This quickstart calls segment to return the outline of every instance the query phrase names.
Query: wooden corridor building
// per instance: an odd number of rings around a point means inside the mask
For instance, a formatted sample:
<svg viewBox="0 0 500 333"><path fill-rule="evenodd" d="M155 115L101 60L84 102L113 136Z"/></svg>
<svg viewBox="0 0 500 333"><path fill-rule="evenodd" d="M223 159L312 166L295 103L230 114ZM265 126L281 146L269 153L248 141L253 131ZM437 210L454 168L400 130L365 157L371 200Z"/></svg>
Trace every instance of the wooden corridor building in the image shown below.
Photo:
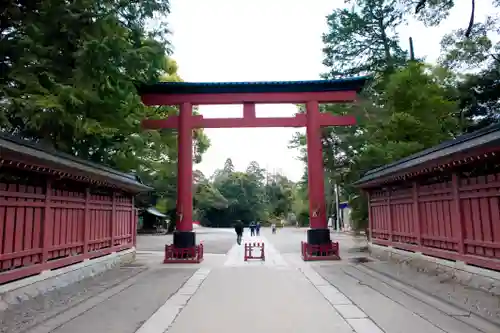
<svg viewBox="0 0 500 333"><path fill-rule="evenodd" d="M44 271L74 264L90 258L95 258L134 247L136 234L137 214L134 205L134 195L140 192L151 190L132 175L123 173L61 153L44 149L25 141L5 136L0 136L0 284L37 274Z"/></svg>
<svg viewBox="0 0 500 333"><path fill-rule="evenodd" d="M367 192L369 197L369 227L372 243L455 261L462 261L467 264L500 271L500 125L493 125L481 130L459 137L390 164L368 172L357 184Z"/></svg>

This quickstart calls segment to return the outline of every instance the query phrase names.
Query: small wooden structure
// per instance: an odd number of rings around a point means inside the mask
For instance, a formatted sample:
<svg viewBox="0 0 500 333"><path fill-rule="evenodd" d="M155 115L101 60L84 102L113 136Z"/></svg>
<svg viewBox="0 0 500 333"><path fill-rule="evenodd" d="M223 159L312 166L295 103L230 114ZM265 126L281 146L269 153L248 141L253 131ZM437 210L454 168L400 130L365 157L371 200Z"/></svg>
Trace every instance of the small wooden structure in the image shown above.
<svg viewBox="0 0 500 333"><path fill-rule="evenodd" d="M248 259L256 259L260 260L265 261L265 246L264 242L246 242L244 245L244 261L248 261ZM258 250L259 254L257 255L255 254L256 250Z"/></svg>
<svg viewBox="0 0 500 333"><path fill-rule="evenodd" d="M94 258L134 247L137 221L137 213L134 207L134 194L152 189L144 185L133 175L126 174L67 155L41 148L28 142L2 135L0 139L0 284L33 275L44 271L74 264L90 258Z"/></svg>
<svg viewBox="0 0 500 333"><path fill-rule="evenodd" d="M166 224L167 215L163 214L154 207L150 207L139 210L139 218L140 228L137 232L146 234L150 233L154 233L153 234L165 232L167 231Z"/></svg>
<svg viewBox="0 0 500 333"><path fill-rule="evenodd" d="M369 197L369 228L372 243L425 254L431 256L458 261L485 268L500 270L500 125L493 125L479 131L465 135L380 168L369 171L357 184L366 191Z"/></svg>

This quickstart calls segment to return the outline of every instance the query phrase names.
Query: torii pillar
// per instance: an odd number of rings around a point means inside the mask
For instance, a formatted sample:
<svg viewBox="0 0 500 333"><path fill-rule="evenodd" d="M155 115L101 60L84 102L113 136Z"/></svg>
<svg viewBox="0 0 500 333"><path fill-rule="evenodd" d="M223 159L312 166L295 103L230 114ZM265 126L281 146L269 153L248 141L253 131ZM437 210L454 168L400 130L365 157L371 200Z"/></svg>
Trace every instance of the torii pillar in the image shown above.
<svg viewBox="0 0 500 333"><path fill-rule="evenodd" d="M178 179L177 190L177 214L176 229L173 236L173 243L176 248L193 248L196 244L195 232L193 230L192 220L193 210L193 197L192 193L193 175L193 137L192 132L193 130L192 103L182 103L179 108L178 127L178 171L177 175Z"/></svg>
<svg viewBox="0 0 500 333"><path fill-rule="evenodd" d="M310 228L307 232L307 242L312 245L330 244L331 240L327 222L324 183L324 175L323 154L321 136L321 127L319 105L318 101L308 101L306 104L306 131L307 153L308 175L309 210L310 216Z"/></svg>

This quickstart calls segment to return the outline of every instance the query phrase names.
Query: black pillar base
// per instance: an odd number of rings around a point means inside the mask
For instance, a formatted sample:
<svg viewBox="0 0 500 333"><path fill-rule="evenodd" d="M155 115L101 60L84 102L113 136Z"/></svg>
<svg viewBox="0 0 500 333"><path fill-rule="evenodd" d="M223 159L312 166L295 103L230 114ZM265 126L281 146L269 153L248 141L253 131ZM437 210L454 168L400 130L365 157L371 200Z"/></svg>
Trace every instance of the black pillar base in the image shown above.
<svg viewBox="0 0 500 333"><path fill-rule="evenodd" d="M331 244L330 231L327 227L326 229L311 229L307 230L307 243L312 245L316 245Z"/></svg>
<svg viewBox="0 0 500 333"><path fill-rule="evenodd" d="M173 244L175 248L191 248L195 246L196 244L196 236L195 232L191 231L175 231L173 235Z"/></svg>
<svg viewBox="0 0 500 333"><path fill-rule="evenodd" d="M173 242L174 248L179 249L194 248L196 245L196 241L195 232L191 231L175 231L173 235ZM184 259L193 257L195 255L195 251L191 252L193 253L187 252L183 253L179 253L176 255L177 259Z"/></svg>

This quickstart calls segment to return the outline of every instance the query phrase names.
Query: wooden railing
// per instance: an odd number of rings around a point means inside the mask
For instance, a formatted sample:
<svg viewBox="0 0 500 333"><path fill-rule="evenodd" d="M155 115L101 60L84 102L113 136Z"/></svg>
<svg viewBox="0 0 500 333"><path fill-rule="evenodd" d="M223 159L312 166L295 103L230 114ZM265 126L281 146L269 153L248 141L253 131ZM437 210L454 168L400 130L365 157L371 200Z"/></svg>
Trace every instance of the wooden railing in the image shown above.
<svg viewBox="0 0 500 333"><path fill-rule="evenodd" d="M447 259L464 261L469 264L500 271L500 174L460 179L457 174L453 174L450 181L429 185L420 185L416 182L412 183L410 187L390 191L386 190L377 190L370 192L370 207L369 211L370 227L372 242L376 244L385 245Z"/></svg>
<svg viewBox="0 0 500 333"><path fill-rule="evenodd" d="M84 183L68 191L69 186L58 186L62 184L48 179L43 186L0 183L0 284L39 273L43 271L73 264L89 258L94 258L133 247L135 243L137 213L134 208L132 196L108 189L94 194Z"/></svg>

